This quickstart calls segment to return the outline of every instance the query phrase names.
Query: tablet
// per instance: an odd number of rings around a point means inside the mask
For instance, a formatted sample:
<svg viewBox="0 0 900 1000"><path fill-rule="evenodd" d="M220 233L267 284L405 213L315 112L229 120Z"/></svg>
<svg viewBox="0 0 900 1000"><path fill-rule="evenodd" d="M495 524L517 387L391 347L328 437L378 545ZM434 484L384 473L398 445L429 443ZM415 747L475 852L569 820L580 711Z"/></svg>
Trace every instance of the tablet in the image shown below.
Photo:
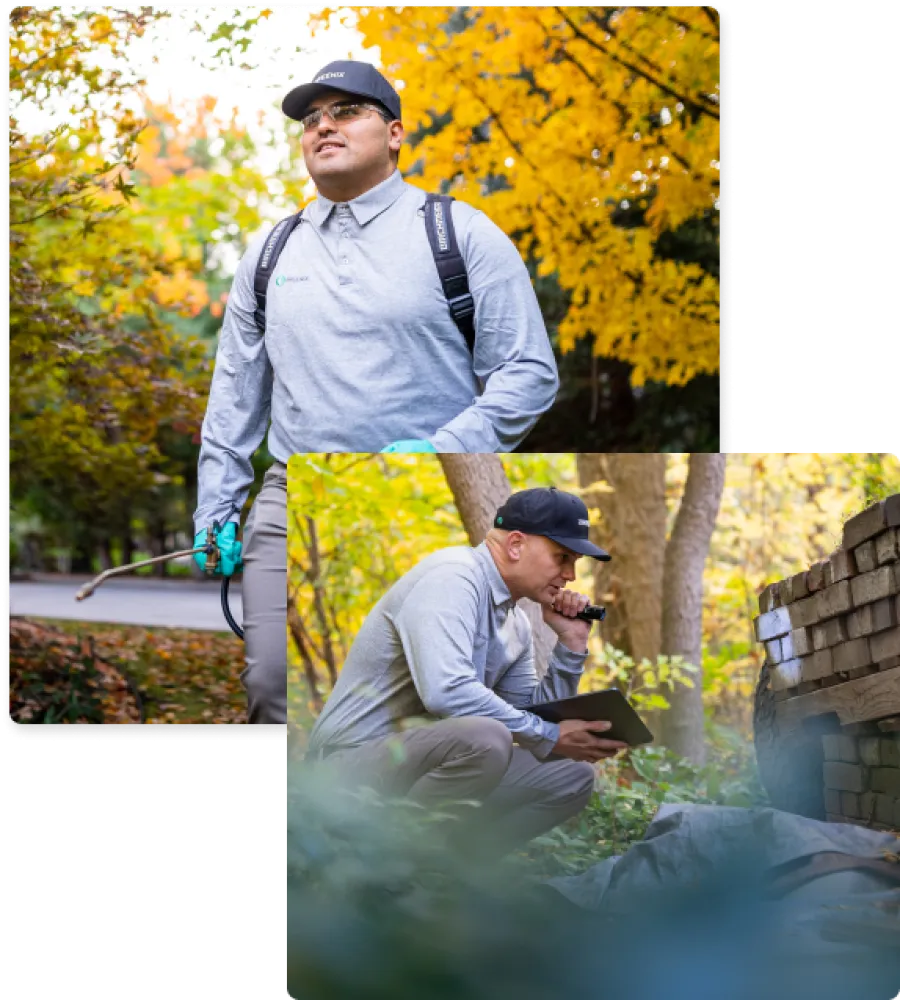
<svg viewBox="0 0 900 1000"><path fill-rule="evenodd" d="M592 721L608 721L613 724L610 729L597 734L603 738L620 741L632 746L653 742L653 736L622 693L616 687L562 699L525 706L526 710L549 722L559 723L564 720L577 719Z"/></svg>

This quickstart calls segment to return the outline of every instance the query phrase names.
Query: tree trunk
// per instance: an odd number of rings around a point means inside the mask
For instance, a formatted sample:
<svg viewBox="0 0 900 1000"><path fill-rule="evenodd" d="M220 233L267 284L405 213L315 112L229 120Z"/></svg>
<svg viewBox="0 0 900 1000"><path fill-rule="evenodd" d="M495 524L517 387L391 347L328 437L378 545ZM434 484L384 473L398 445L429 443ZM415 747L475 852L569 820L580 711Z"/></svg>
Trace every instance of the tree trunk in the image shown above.
<svg viewBox="0 0 900 1000"><path fill-rule="evenodd" d="M701 664L703 573L723 491L726 459L723 454L691 454L684 494L666 550L663 591L662 652L667 655L679 655L699 669L691 676L692 686L680 685L666 695L671 707L661 717L660 741L676 753L698 764L705 763L705 754Z"/></svg>
<svg viewBox="0 0 900 1000"><path fill-rule="evenodd" d="M166 541L165 520L159 510L153 510L148 516L146 522L147 544L152 557L157 557L166 553ZM162 578L167 576L167 562L162 562L154 565L151 569L152 576Z"/></svg>
<svg viewBox="0 0 900 1000"><path fill-rule="evenodd" d="M497 510L509 497L511 490L500 457L494 454L462 454L449 453L438 456L471 546L479 545L492 525ZM544 676L550 655L557 642L557 636L543 621L540 605L524 598L517 604L526 614L532 626L536 668L539 676Z"/></svg>
<svg viewBox="0 0 900 1000"><path fill-rule="evenodd" d="M116 506L109 515L104 527L104 537L100 545L106 548L108 557L112 566L112 550L114 542L119 542L120 552L116 566L123 566L133 561L133 547L131 543L131 510L129 502L125 499L121 506ZM109 567L102 565L103 570Z"/></svg>
<svg viewBox="0 0 900 1000"><path fill-rule="evenodd" d="M664 559L667 515L665 488L666 456L659 454L578 455L579 482L583 489L593 486L585 498L589 505L599 507L603 521L596 533L598 542L614 557L610 563L598 563L595 572L595 599L602 604L605 594L611 594L614 607L609 610L610 627L603 629L606 640L627 652L638 662L645 657L654 663L660 650ZM612 493L596 487L603 482L609 483Z"/></svg>
<svg viewBox="0 0 900 1000"><path fill-rule="evenodd" d="M577 454L577 470L579 486L582 492L582 498L589 509L599 509L601 518L599 525L594 518L589 533L591 541L607 550L612 557L611 563L591 560L593 573L593 602L607 607L607 615L601 627L603 640L630 654L630 646L620 585L616 570L618 566L618 554L611 497L612 486L609 482L604 454Z"/></svg>
<svg viewBox="0 0 900 1000"><path fill-rule="evenodd" d="M42 540L40 536L32 535L27 535L24 541L22 553L23 569L27 572L39 572L44 571L46 562L43 550Z"/></svg>
<svg viewBox="0 0 900 1000"><path fill-rule="evenodd" d="M98 556L99 564L101 571L110 570L113 566L113 560L111 546L111 539L108 537L104 537L99 540L97 552Z"/></svg>
<svg viewBox="0 0 900 1000"><path fill-rule="evenodd" d="M123 530L121 537L122 551L122 557L121 561L122 565L127 565L134 561L135 548L130 525Z"/></svg>
<svg viewBox="0 0 900 1000"><path fill-rule="evenodd" d="M89 537L80 537L72 547L71 552L70 565L66 572L77 574L86 573L92 575L94 574L92 555L92 545Z"/></svg>
<svg viewBox="0 0 900 1000"><path fill-rule="evenodd" d="M471 545L476 546L483 540L492 524L497 510L509 497L511 489L500 458L494 454L449 454L440 454L440 462Z"/></svg>

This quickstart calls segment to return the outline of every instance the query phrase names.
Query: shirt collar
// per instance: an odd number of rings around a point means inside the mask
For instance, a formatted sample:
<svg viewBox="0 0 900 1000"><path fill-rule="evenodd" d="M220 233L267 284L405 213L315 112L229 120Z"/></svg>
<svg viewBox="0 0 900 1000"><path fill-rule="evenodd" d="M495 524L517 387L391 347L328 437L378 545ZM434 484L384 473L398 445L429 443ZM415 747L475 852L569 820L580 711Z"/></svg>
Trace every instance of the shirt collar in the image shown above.
<svg viewBox="0 0 900 1000"><path fill-rule="evenodd" d="M475 552L485 572L489 585L494 603L498 608L508 609L515 604L509 590L498 569L491 553L484 541L475 548Z"/></svg>
<svg viewBox="0 0 900 1000"><path fill-rule="evenodd" d="M388 178L348 203L350 211L359 225L365 225L388 208L400 197L406 185L399 170L395 169ZM320 227L326 222L337 204L319 193L316 200L309 206L306 214L314 224Z"/></svg>

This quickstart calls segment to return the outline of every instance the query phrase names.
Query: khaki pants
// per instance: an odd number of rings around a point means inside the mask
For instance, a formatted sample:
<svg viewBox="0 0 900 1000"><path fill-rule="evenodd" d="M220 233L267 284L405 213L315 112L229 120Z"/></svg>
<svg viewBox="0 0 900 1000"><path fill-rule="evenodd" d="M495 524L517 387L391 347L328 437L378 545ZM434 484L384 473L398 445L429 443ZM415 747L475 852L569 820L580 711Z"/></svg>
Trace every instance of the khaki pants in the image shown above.
<svg viewBox="0 0 900 1000"><path fill-rule="evenodd" d="M328 754L317 767L329 771L344 788L367 785L388 796L406 796L427 807L459 800L477 800L481 808L460 807L461 821L453 830L454 847L469 856L481 859L497 858L582 811L593 791L595 773L592 764L565 759L540 761L529 752L512 744L512 734L502 723L490 718L456 716Z"/></svg>
<svg viewBox="0 0 900 1000"><path fill-rule="evenodd" d="M287 468L276 461L266 473L261 490L253 505L244 530L242 594L243 598L246 668L240 676L248 697L248 723L286 724L287 688L287 539L286 517L287 497Z"/></svg>

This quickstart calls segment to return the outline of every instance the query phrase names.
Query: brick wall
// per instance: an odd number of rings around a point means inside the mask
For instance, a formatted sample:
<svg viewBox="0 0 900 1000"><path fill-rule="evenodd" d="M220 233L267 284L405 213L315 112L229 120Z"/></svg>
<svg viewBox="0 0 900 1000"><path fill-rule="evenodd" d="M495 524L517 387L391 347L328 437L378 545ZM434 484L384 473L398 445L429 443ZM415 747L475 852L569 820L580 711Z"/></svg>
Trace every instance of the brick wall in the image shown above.
<svg viewBox="0 0 900 1000"><path fill-rule="evenodd" d="M845 523L841 545L828 558L791 577L766 585L759 597L760 616L754 622L757 640L764 645L770 688L777 701L792 698L868 675L900 668L900 493L871 506ZM900 731L900 721L895 717L851 725L839 733L823 737L823 778L827 818L900 830Z"/></svg>
<svg viewBox="0 0 900 1000"><path fill-rule="evenodd" d="M868 731L858 726L851 732L823 736L823 775L826 818L832 821L848 821L878 828L900 830L900 733L882 733L874 723Z"/></svg>

